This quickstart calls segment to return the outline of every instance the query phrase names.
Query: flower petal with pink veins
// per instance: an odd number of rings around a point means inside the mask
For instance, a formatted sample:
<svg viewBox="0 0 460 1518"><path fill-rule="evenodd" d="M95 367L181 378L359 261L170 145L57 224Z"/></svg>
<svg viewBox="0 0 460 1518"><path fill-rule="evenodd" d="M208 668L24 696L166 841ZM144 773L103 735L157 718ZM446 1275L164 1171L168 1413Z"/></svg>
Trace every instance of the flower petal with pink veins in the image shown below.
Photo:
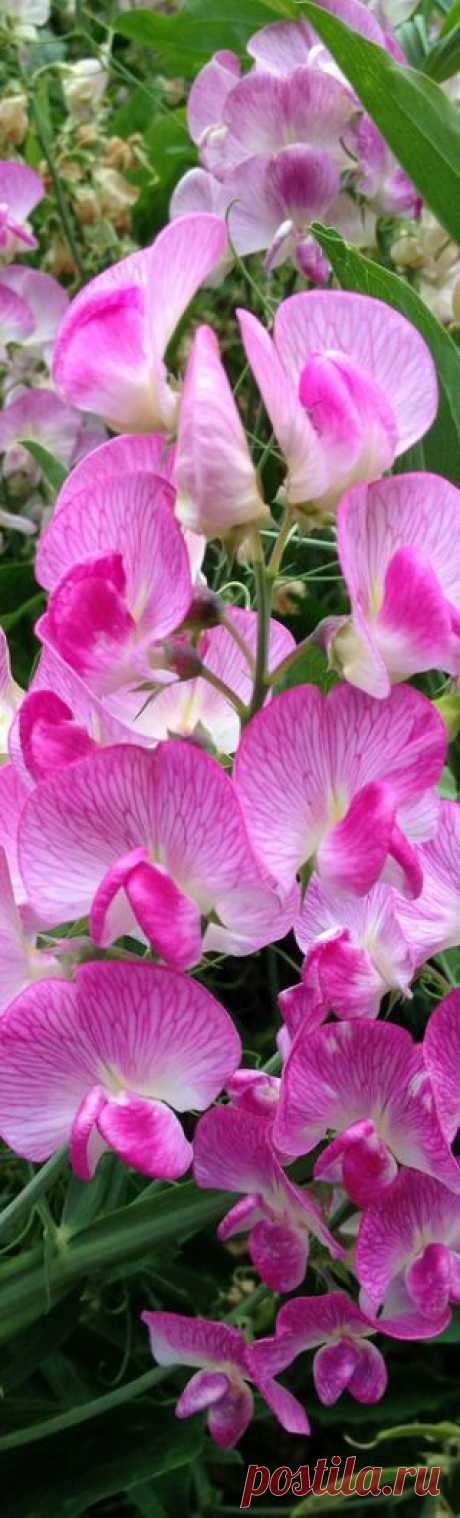
<svg viewBox="0 0 460 1518"><path fill-rule="evenodd" d="M435 475L414 474L382 480L372 486L355 486L341 502L338 513L338 542L340 561L352 603L352 623L345 636L343 630L331 645L348 679L377 696L386 694L380 687L380 665L383 660L391 680L431 668L444 668L454 674L460 664L460 649L453 614L460 609L460 552L456 551L460 509L460 491ZM362 632L373 650L369 675L362 668Z"/></svg>
<svg viewBox="0 0 460 1518"><path fill-rule="evenodd" d="M267 25L260 29L249 39L246 50L254 61L257 67L275 74L284 75L289 74L298 67L307 65L309 51L315 39L315 35L306 21L302 17L298 22L282 21Z"/></svg>
<svg viewBox="0 0 460 1518"><path fill-rule="evenodd" d="M202 325L196 330L186 369L180 407L174 476L177 489L176 514L183 525L211 537L217 536L225 538L235 527L244 526L250 527L270 517L269 510L261 496L255 469L249 453L246 437L227 377L220 358L218 342L211 328Z"/></svg>
<svg viewBox="0 0 460 1518"><path fill-rule="evenodd" d="M27 303L17 294L3 283L3 271L0 271L0 343L2 351L7 343L22 343L34 328L33 316ZM2 363L6 357L3 353Z"/></svg>
<svg viewBox="0 0 460 1518"><path fill-rule="evenodd" d="M436 414L438 402L437 380L431 355L420 335L409 321L380 301L364 295L332 290L303 292L283 301L276 312L274 324L274 341L282 364L297 389L310 354L340 355L352 360L365 377L377 386L383 399L389 398L397 433L395 448L396 457L412 445L430 426Z"/></svg>
<svg viewBox="0 0 460 1518"><path fill-rule="evenodd" d="M236 251L242 255L268 249L266 266L272 268L295 251L297 239L306 235L311 221L322 216L337 194L339 182L337 170L326 153L297 144L282 150L272 157L261 156L248 158L226 177L225 183L229 199L227 221L231 241Z"/></svg>
<svg viewBox="0 0 460 1518"><path fill-rule="evenodd" d="M29 251L37 246L36 240L28 224L27 219L36 206L42 199L45 193L45 187L42 180L36 172L24 163L11 160L0 160L0 248L8 257L11 253Z"/></svg>
<svg viewBox="0 0 460 1518"><path fill-rule="evenodd" d="M283 692L252 719L242 735L235 763L234 778L254 849L272 875L287 889L301 866L319 852L320 864L333 880L342 869L342 852L334 853L349 828L354 841L355 860L347 875L347 885L364 894L379 876L384 860L383 819L387 809L388 856L396 855L409 875L409 888L414 894L416 855L409 845L403 855L400 830L388 828L392 801L399 821L399 811L405 807L404 826L409 833L411 809L438 779L444 762L446 735L442 723L425 697L407 687L395 687L385 703L379 703L346 685L336 685L326 698L313 686L302 686ZM365 787L373 802L366 815L379 820L379 848L373 859L373 870L358 868L365 831L369 851L369 827L365 828L366 808L359 800Z"/></svg>
<svg viewBox="0 0 460 1518"><path fill-rule="evenodd" d="M157 428L168 430L174 422L178 401L167 381L163 356L174 330L193 295L222 257L226 246L226 227L217 216L201 215L179 218L164 229L150 248L130 255L90 281L72 302L61 327L55 347L53 371L56 387L83 410L98 412L114 431L143 432Z"/></svg>
<svg viewBox="0 0 460 1518"><path fill-rule="evenodd" d="M1 270L0 279L1 286L6 286L13 292L27 305L31 320L30 330L21 340L27 347L44 349L44 358L49 362L50 348L59 325L69 304L68 294L57 280L39 270L19 265L11 265Z"/></svg>
<svg viewBox="0 0 460 1518"><path fill-rule="evenodd" d="M189 132L193 142L200 146L210 129L220 125L226 100L229 92L234 86L240 75L240 63L236 54L227 50L222 50L215 53L209 61L199 72L194 80L188 97L187 108L187 121Z"/></svg>
<svg viewBox="0 0 460 1518"><path fill-rule="evenodd" d="M433 1300L433 1309L425 1293L422 1313L407 1288L407 1280L411 1281L413 1264L420 1259L433 1244L448 1246L453 1263L457 1258L460 1247L460 1226L458 1200L448 1189L430 1177L403 1169L391 1189L366 1210L361 1220L356 1251L356 1269L367 1311L375 1318L383 1304L383 1312L377 1326L392 1337L403 1338L431 1337L443 1331L451 1317L447 1307L439 1314L439 1278Z"/></svg>
<svg viewBox="0 0 460 1518"><path fill-rule="evenodd" d="M160 479L171 484L174 459L174 448L168 446L163 433L139 434L117 435L93 450L74 466L58 493L53 512L54 517L76 496L86 491L89 506L92 489L102 481L118 481L122 475L141 474L155 476L151 484L158 489ZM173 493L169 498L172 509L173 503ZM165 491L165 500L169 499Z"/></svg>
<svg viewBox="0 0 460 1518"><path fill-rule="evenodd" d="M401 898L398 904L398 918L403 932L408 942L416 964L421 964L433 955L451 947L456 947L460 941L460 816L456 802L444 800L441 804L436 834L427 842L422 844L418 851L423 873L423 890L415 903Z"/></svg>
<svg viewBox="0 0 460 1518"><path fill-rule="evenodd" d="M16 906L25 906L27 894L19 864L18 851L18 835L20 818L28 795L28 788L12 764L8 763L0 766L0 846L5 850Z"/></svg>
<svg viewBox="0 0 460 1518"><path fill-rule="evenodd" d="M261 930L259 941L270 941L275 914L292 921L297 907L293 897L284 908L271 881L262 873L251 850L240 807L231 782L218 763L200 749L183 741L170 740L151 753L130 745L105 748L55 774L35 788L28 799L21 829L20 856L30 897L51 924L87 915L104 876L131 850L146 849L151 863L163 869L183 894L192 900L206 917L215 907L224 926L229 902L229 925L235 933L237 915L232 893L257 892L264 905L265 939ZM239 924L242 935L246 929L244 914Z"/></svg>
<svg viewBox="0 0 460 1518"><path fill-rule="evenodd" d="M273 1140L282 1153L292 1155L306 1154L332 1131L340 1135L320 1156L315 1170L321 1176L332 1158L339 1160L346 1186L346 1162L355 1138L359 1141L351 1184L354 1198L361 1168L364 1189L371 1173L372 1155L375 1159L375 1185L386 1186L395 1177L395 1161L441 1179L454 1190L460 1190L460 1168L442 1134L428 1078L424 1072L420 1050L405 1029L386 1023L359 1020L326 1025L313 1031L300 1029L284 1069L279 1102L274 1121ZM340 1179L335 1170L327 1179Z"/></svg>
<svg viewBox="0 0 460 1518"><path fill-rule="evenodd" d="M72 711L53 690L30 690L23 701L17 719L19 741L22 759L28 776L34 781L44 779L51 771L91 753L95 745L85 728L75 722Z"/></svg>
<svg viewBox="0 0 460 1518"><path fill-rule="evenodd" d="M243 346L274 431L288 466L287 486L289 501L301 503L324 494L329 480L329 471L323 450L312 423L299 400L297 386L284 368L272 338L259 321L250 312L239 309L237 313Z"/></svg>
<svg viewBox="0 0 460 1518"><path fill-rule="evenodd" d="M452 1142L460 1126L460 990L454 990L442 1001L431 1015L426 1028L423 1049L424 1059L433 1088L437 1110L442 1127L448 1141Z"/></svg>
<svg viewBox="0 0 460 1518"><path fill-rule="evenodd" d="M248 158L259 154L270 155L291 144L305 143L328 152L342 164L344 160L341 138L356 109L353 95L348 87L326 73L307 67L298 67L285 77L256 70L249 73L233 88L227 97L223 114L227 134L222 146L222 157L226 172Z"/></svg>
<svg viewBox="0 0 460 1518"><path fill-rule="evenodd" d="M243 1336L239 1330L221 1322L191 1317L174 1313L158 1311L146 1311L141 1314L141 1318L148 1328L152 1353L159 1364L165 1366L180 1364L192 1367L223 1366L232 1363L244 1369L246 1357L246 1347Z"/></svg>
<svg viewBox="0 0 460 1518"><path fill-rule="evenodd" d="M186 1140L182 1127L174 1113L162 1102L144 1100L127 1092L121 1094L118 1100L106 1103L97 1120L98 1129L108 1145L126 1165L131 1166L142 1174L168 1180L175 1180L184 1174L190 1165L193 1153L192 1145Z"/></svg>
<svg viewBox="0 0 460 1518"><path fill-rule="evenodd" d="M214 1100L239 1063L241 1043L226 1011L205 989L173 971L142 964L91 963L80 968L73 986L64 981L41 981L16 999L1 1022L0 1130L12 1147L29 1158L41 1159L69 1140L77 1119L78 1174L84 1171L82 1144L88 1144L91 1118L105 1139L132 1165L139 1159L142 1171L157 1147L159 1169L152 1168L146 1173L162 1176L181 1163L187 1169L191 1152L167 1109L201 1109ZM82 1103L96 1088L104 1094L109 1110L97 1099L82 1109Z"/></svg>
<svg viewBox="0 0 460 1518"><path fill-rule="evenodd" d="M0 417L0 452L4 452L27 440L36 441L65 464L69 466L76 447L80 428L80 419L76 410L66 404L50 389L43 387L25 390L4 408Z"/></svg>
<svg viewBox="0 0 460 1518"><path fill-rule="evenodd" d="M333 891L315 875L309 883L295 928L297 942L307 955L302 971L302 980L307 992L314 975L319 995L324 998L324 1016L327 1009L339 1017L377 1016L383 995L391 988L406 994L414 972L415 958L399 921L400 895L385 884L378 884L363 898Z"/></svg>

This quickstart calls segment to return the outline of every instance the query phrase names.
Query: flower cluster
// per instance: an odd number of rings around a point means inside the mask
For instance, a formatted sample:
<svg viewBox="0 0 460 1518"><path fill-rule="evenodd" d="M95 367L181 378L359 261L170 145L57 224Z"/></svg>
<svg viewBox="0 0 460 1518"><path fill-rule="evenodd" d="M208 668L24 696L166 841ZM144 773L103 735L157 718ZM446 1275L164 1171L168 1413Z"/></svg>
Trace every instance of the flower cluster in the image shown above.
<svg viewBox="0 0 460 1518"><path fill-rule="evenodd" d="M339 229L347 240L367 249L375 248L377 219L383 215L413 221L419 218L423 203L328 52L306 20L275 22L264 27L247 42L250 70L241 75L240 61L233 52L219 52L199 71L188 100L188 128L199 154L201 167L187 172L173 191L171 217L194 211L213 211L227 220L232 247L240 255L263 252L267 272L289 260L315 285L327 282L328 265L309 229L315 218ZM389 51L402 66L406 62L385 15L381 19L360 0L320 0L356 32Z"/></svg>
<svg viewBox="0 0 460 1518"><path fill-rule="evenodd" d="M386 1389L385 1361L373 1338L425 1339L442 1332L460 1295L460 1169L453 1147L460 1121L460 991L454 991L431 1013L422 1042L379 1011L388 992L392 1012L429 958L460 942L458 806L438 793L446 757L447 731L434 702L404 680L433 669L460 676L459 491L433 474L388 474L400 455L428 430L437 411L437 377L423 340L402 316L366 296L319 290L292 295L278 306L272 336L248 310L238 312L244 349L282 455L284 517L275 527L214 332L203 323L195 328L183 373L167 369L165 355L191 298L228 256L225 222L206 211L174 219L149 249L130 255L86 285L60 316L51 369L62 419L93 413L114 435L80 460L67 476L38 544L35 573L48 601L35 629L42 650L27 694L14 683L2 635L0 686L4 763L0 771L0 1134L15 1152L40 1162L67 1144L74 1174L89 1182L105 1149L142 1174L169 1183L192 1171L197 1186L233 1193L236 1199L218 1226L222 1243L243 1233L254 1272L276 1294L302 1291L308 1266L329 1289L292 1297L280 1307L273 1335L250 1344L229 1324L156 1311L143 1313L156 1360L195 1370L176 1404L179 1418L206 1409L211 1435L222 1448L233 1445L250 1422L254 1385L285 1429L306 1434L310 1426L303 1405L276 1379L303 1351L314 1349L313 1378L319 1400L332 1405L345 1389L361 1403L378 1401ZM351 603L349 615L326 620L314 633L342 677L326 695L311 683L280 688L299 651L292 634L271 614L271 598L288 536L323 522L336 531L339 559ZM292 931L304 958L300 981L280 994L277 1072L247 1066L232 1018L202 982L214 955L247 956ZM257 583L257 610L233 606L207 586L203 565L207 541L244 554ZM38 274L9 266L5 287L25 335L34 318ZM300 1158L307 1182L290 1169Z"/></svg>

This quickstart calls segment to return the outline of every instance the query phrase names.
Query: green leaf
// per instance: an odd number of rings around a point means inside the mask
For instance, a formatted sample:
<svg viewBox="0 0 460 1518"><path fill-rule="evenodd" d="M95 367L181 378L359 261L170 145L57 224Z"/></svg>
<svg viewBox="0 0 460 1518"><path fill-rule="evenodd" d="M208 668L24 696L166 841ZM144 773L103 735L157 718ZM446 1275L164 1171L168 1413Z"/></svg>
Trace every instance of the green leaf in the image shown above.
<svg viewBox="0 0 460 1518"><path fill-rule="evenodd" d="M337 279L343 288L372 295L392 306L408 318L418 329L429 347L437 369L440 397L438 412L435 422L423 439L423 452L426 469L442 474L455 484L460 485L460 354L449 334L438 322L415 291L406 281L365 257L344 242L335 231L313 224L314 234L330 261Z"/></svg>
<svg viewBox="0 0 460 1518"><path fill-rule="evenodd" d="M326 694L338 680L338 676L328 667L327 658L321 649L313 644L302 652L276 686L278 692L300 684L308 683L316 685Z"/></svg>
<svg viewBox="0 0 460 1518"><path fill-rule="evenodd" d="M21 439L22 446L26 448L40 468L45 477L54 490L58 491L67 477L68 471L62 462L35 440Z"/></svg>
<svg viewBox="0 0 460 1518"><path fill-rule="evenodd" d="M460 67L460 26L449 32L447 36L441 37L428 53L424 62L424 71L433 79L439 83L445 81L454 75Z"/></svg>
<svg viewBox="0 0 460 1518"><path fill-rule="evenodd" d="M155 1250L190 1237L211 1223L215 1224L233 1199L222 1192L202 1192L190 1181L122 1208L106 1217L101 1217L90 1227L84 1229L69 1240L64 1238L55 1254L45 1257L42 1249L30 1250L0 1270L0 1342L5 1342L48 1310L50 1300L54 1302L71 1289L76 1282L95 1271L107 1271L134 1261L150 1258Z"/></svg>
<svg viewBox="0 0 460 1518"><path fill-rule="evenodd" d="M441 27L440 36L443 37L460 24L460 0L454 0L454 3L447 13Z"/></svg>
<svg viewBox="0 0 460 1518"><path fill-rule="evenodd" d="M217 49L231 49L243 57L246 43L253 32L277 18L292 17L293 11L289 0L219 0L219 6L210 6L209 0L185 0L179 11L169 16L146 9L118 15L114 18L114 31L140 45L153 48L161 61L162 68L176 75L182 73L192 78Z"/></svg>
<svg viewBox="0 0 460 1518"><path fill-rule="evenodd" d="M337 62L398 160L438 219L455 241L460 242L460 118L457 110L432 80L412 69L396 63L389 53L346 27L338 18L306 0L302 0L299 10L310 22Z"/></svg>
<svg viewBox="0 0 460 1518"><path fill-rule="evenodd" d="M172 1408L162 1409L157 1405L146 1403L109 1413L94 1426L86 1429L84 1439L77 1439L72 1431L59 1435L34 1451L33 1460L24 1460L24 1449L13 1455L2 1456L0 1460L0 1477L2 1493L2 1518L77 1518L96 1503L115 1494L130 1491L141 1483L190 1463L199 1455L203 1440L201 1419L175 1420Z"/></svg>

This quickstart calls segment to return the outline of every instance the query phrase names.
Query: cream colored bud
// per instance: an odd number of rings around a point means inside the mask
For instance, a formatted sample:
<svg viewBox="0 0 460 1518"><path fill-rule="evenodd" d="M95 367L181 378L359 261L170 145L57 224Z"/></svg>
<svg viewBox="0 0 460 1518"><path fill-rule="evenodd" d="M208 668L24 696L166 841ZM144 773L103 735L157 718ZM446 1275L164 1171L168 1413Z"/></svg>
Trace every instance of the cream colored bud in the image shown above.
<svg viewBox="0 0 460 1518"><path fill-rule="evenodd" d="M418 268L423 267L424 261L424 255L418 237L409 233L399 236L392 245L390 250L392 262L396 265L402 268Z"/></svg>
<svg viewBox="0 0 460 1518"><path fill-rule="evenodd" d="M299 602L305 598L307 593L307 588L305 583L300 580L293 580L288 582L282 583L275 587L273 598L273 609L281 615L289 615L296 612L299 608Z"/></svg>
<svg viewBox="0 0 460 1518"><path fill-rule="evenodd" d="M138 186L133 186L115 169L104 167L98 167L94 173L94 182L97 190L101 214L111 220L117 231L129 230L131 209L137 200L140 192Z"/></svg>
<svg viewBox="0 0 460 1518"><path fill-rule="evenodd" d="M62 85L65 103L69 114L77 121L89 120L99 105L106 88L108 76L98 59L94 58L79 59L75 64L66 66L62 81Z"/></svg>
<svg viewBox="0 0 460 1518"><path fill-rule="evenodd" d="M96 224L100 216L100 209L99 198L94 189L88 186L84 186L75 191L72 197L72 201L75 217L81 226L91 226Z"/></svg>
<svg viewBox="0 0 460 1518"><path fill-rule="evenodd" d="M11 146L19 146L23 141L28 129L27 103L25 94L5 95L0 101L0 140Z"/></svg>

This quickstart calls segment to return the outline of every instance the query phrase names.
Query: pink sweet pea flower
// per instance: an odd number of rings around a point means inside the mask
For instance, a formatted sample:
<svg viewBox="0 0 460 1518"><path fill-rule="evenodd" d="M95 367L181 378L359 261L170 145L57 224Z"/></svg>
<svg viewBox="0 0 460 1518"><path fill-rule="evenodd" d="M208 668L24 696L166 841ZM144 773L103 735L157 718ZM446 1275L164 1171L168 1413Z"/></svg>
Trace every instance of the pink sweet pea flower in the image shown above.
<svg viewBox="0 0 460 1518"><path fill-rule="evenodd" d="M36 172L21 162L0 160L0 259L8 259L20 252L28 252L38 246L28 222L28 217L45 194L43 182Z"/></svg>
<svg viewBox="0 0 460 1518"><path fill-rule="evenodd" d="M35 353L43 354L45 362L49 362L56 333L69 304L69 296L57 280L39 270L19 265L10 265L0 271L0 286L8 289L28 308L28 330L19 339L22 345Z"/></svg>
<svg viewBox="0 0 460 1518"><path fill-rule="evenodd" d="M376 479L391 466L395 458L423 435L435 417L437 406L437 381L432 359L420 335L405 318L378 300L362 295L333 290L302 292L282 302L275 315L272 339L256 318L246 310L238 312L244 348L287 465L285 489L288 502L299 511L302 519L331 511L347 488L356 481Z"/></svg>
<svg viewBox="0 0 460 1518"><path fill-rule="evenodd" d="M247 52L254 61L256 67L277 75L289 75L295 69L308 64L310 51L315 42L315 35L308 23L302 18L297 21L282 21L269 24L258 30L247 42Z"/></svg>
<svg viewBox="0 0 460 1518"><path fill-rule="evenodd" d="M36 947L36 934L32 932L28 909L19 909L15 901L5 850L0 846L0 1014L4 1013L5 1009L24 988L42 979L62 973L59 962L52 953Z"/></svg>
<svg viewBox="0 0 460 1518"><path fill-rule="evenodd" d="M228 203L227 221L231 243L240 255L267 250L264 265L268 271L277 266L293 255L302 269L303 246L308 240L309 225L313 219L333 219L332 206L338 195L339 185L338 170L326 152L296 143L270 157L256 156L248 158L225 179L225 186Z"/></svg>
<svg viewBox="0 0 460 1518"><path fill-rule="evenodd" d="M7 346L11 343L22 343L30 334L33 328L33 316L26 302L0 279L0 361L3 365L8 363Z"/></svg>
<svg viewBox="0 0 460 1518"><path fill-rule="evenodd" d="M297 1297L282 1306L276 1318L276 1337L258 1340L249 1351L251 1364L259 1375L272 1375L285 1368L301 1353L312 1348L316 1349L313 1361L313 1379L319 1400L326 1406L334 1405L345 1390L359 1403L374 1404L385 1394L388 1378L383 1356L376 1346L369 1343L369 1336L375 1333L377 1327L343 1291L335 1291L322 1296Z"/></svg>
<svg viewBox="0 0 460 1518"><path fill-rule="evenodd" d="M161 1366L184 1365L198 1368L187 1384L176 1405L176 1417L185 1418L206 1409L208 1430L217 1446L224 1449L233 1447L246 1431L253 1415L253 1397L247 1381L255 1381L258 1389L282 1427L291 1433L307 1435L310 1428L307 1416L297 1399L285 1388L278 1385L270 1375L264 1379L252 1371L249 1349L240 1331L219 1321L212 1321L159 1311L144 1311L141 1316L149 1331L152 1354Z"/></svg>
<svg viewBox="0 0 460 1518"><path fill-rule="evenodd" d="M264 502L242 424L220 356L218 342L211 328L202 325L196 331L188 360L180 403L174 477L177 489L176 514L184 526L211 538L217 536L224 539L237 528L248 529L270 519L269 509Z"/></svg>
<svg viewBox="0 0 460 1518"><path fill-rule="evenodd" d="M245 954L283 935L290 929L297 905L296 891L281 899L272 878L258 864L250 847L241 810L231 781L215 760L191 743L173 740L159 745L153 754L129 745L101 749L52 774L31 793L20 821L21 866L32 904L51 925L90 914L90 929L94 942L105 947L127 932L143 936L161 957L182 968L198 963L203 949Z"/></svg>
<svg viewBox="0 0 460 1518"><path fill-rule="evenodd" d="M338 1019L377 1017L383 997L390 991L398 991L403 995L410 995L409 986L414 973L415 955L406 939L399 918L398 908L401 898L393 888L378 882L364 898L333 891L315 875L308 886L294 930L297 941L306 955L302 968L302 983L281 993L278 1002L291 1036L307 1017L310 1026L320 1022L332 1011Z"/></svg>
<svg viewBox="0 0 460 1518"><path fill-rule="evenodd" d="M432 1014L428 1022L425 1034L423 1049L425 1064L429 1074L434 1093L437 1111L443 1131L449 1144L455 1139L460 1125L460 990L453 990L443 1000Z"/></svg>
<svg viewBox="0 0 460 1518"><path fill-rule="evenodd" d="M152 474L137 474L102 480L74 496L53 517L41 539L36 562L37 579L51 592L46 613L37 624L38 635L54 648L98 694L150 675L149 652L181 623L191 602L192 588L188 556L183 537L171 510L171 488L165 480Z"/></svg>
<svg viewBox="0 0 460 1518"><path fill-rule="evenodd" d="M0 628L0 755L6 755L8 751L8 735L18 709L24 696L24 692L12 677L9 649L6 636L2 628Z"/></svg>
<svg viewBox="0 0 460 1518"><path fill-rule="evenodd" d="M87 492L89 507L96 483L104 484L118 482L122 475L144 474L154 477L152 482L156 483L159 476L171 486L169 496L165 496L173 512L175 503L175 494L173 483L175 448L167 445L164 434L159 433L139 434L117 435L91 451L91 455L86 455L72 468L57 497L54 507L54 516L77 495ZM199 576L206 545L205 539L197 534L183 531L190 562L192 577L194 582Z"/></svg>
<svg viewBox="0 0 460 1518"><path fill-rule="evenodd" d="M436 831L432 839L420 847L419 856L423 872L423 890L416 903L401 899L398 906L398 916L404 935L410 946L417 965L448 948L457 947L460 942L460 810L457 802L442 801Z"/></svg>
<svg viewBox="0 0 460 1518"><path fill-rule="evenodd" d="M234 1107L219 1107L206 1113L197 1125L194 1137L194 1177L199 1186L243 1193L243 1199L236 1203L219 1224L218 1237L224 1242L240 1233L248 1233L248 1251L253 1265L264 1283L275 1292L293 1290L303 1282L307 1267L311 1234L320 1239L335 1258L343 1253L324 1223L319 1206L308 1190L299 1189L285 1174L270 1142L270 1125L263 1113L258 1116L241 1102Z"/></svg>
<svg viewBox="0 0 460 1518"><path fill-rule="evenodd" d="M357 193L366 197L380 215L420 217L423 203L417 191L390 151L381 135L370 118L364 115L351 129L347 135L347 145L356 157L358 166L354 180Z"/></svg>
<svg viewBox="0 0 460 1518"><path fill-rule="evenodd" d="M3 763L0 767L0 845L5 852L16 905L21 908L27 906L27 894L18 860L18 839L19 823L28 794L28 788L13 763Z"/></svg>
<svg viewBox="0 0 460 1518"><path fill-rule="evenodd" d="M204 678L173 680L163 687L158 686L151 699L136 688L123 687L101 697L91 687L47 640L41 629L44 647L29 691L14 722L14 709L9 706L4 710L9 730L9 753L26 784L45 778L51 770L81 757L99 744L136 743L150 747L171 736L194 738L198 744L213 745L221 753L233 753L239 743L241 718L230 702ZM252 688L257 628L256 613L228 606L227 617L249 650L247 658L225 626L214 627L200 636L196 652L211 672L222 679L243 703L249 700ZM271 618L269 634L269 667L273 669L295 644L286 627ZM166 671L155 668L153 680L166 678Z"/></svg>
<svg viewBox="0 0 460 1518"><path fill-rule="evenodd" d="M436 1112L433 1094L421 1051L406 1030L388 1023L357 1020L323 1026L313 1030L300 1028L284 1069L279 1101L273 1127L274 1144L284 1155L308 1154L332 1130L336 1135L315 1162L315 1178L342 1185L360 1208L393 1183L400 1163L441 1180L454 1191L460 1192L460 1168L444 1138Z"/></svg>
<svg viewBox="0 0 460 1518"><path fill-rule="evenodd" d="M449 1302L460 1303L460 1221L457 1197L443 1185L427 1176L402 1169L393 1186L365 1211L360 1225L356 1254L356 1271L362 1290L360 1299L363 1310L375 1319L382 1308L377 1327L387 1335L399 1339L431 1338L444 1331L450 1319Z"/></svg>
<svg viewBox="0 0 460 1518"><path fill-rule="evenodd" d="M75 982L43 981L19 995L1 1021L0 1132L13 1149L29 1159L43 1160L61 1145L69 1143L72 1168L81 1179L90 1180L102 1151L108 1147L140 1173L173 1181L189 1168L193 1152L175 1113L208 1107L239 1063L241 1048L239 1037L226 1011L204 987L168 969L139 964L92 963L79 968Z"/></svg>
<svg viewBox="0 0 460 1518"><path fill-rule="evenodd" d="M435 831L440 802L431 789L439 779L445 757L446 735L444 724L425 697L408 687L395 687L385 703L379 703L346 685L335 685L326 698L316 687L304 685L283 692L251 720L243 734L235 760L235 781L253 847L265 865L287 890L306 862L313 861L319 874L330 887L364 896L384 873L394 872L397 864L409 895L418 896L422 888L422 871L417 852L408 839L428 837Z"/></svg>
<svg viewBox="0 0 460 1518"><path fill-rule="evenodd" d="M131 717L133 736L150 743L164 739L171 735L209 739L220 753L233 753L237 747L240 737L240 718L227 699L204 678L199 677L176 681L157 692L141 714ZM247 646L249 661L223 624L202 633L195 651L208 670L222 680L244 705L249 702L253 684L257 636L257 617L254 612L235 607L227 607L226 618ZM294 648L295 642L288 630L275 619L270 618L268 643L268 665L271 670ZM143 704L137 695L137 709ZM116 709L121 711L121 702Z"/></svg>
<svg viewBox="0 0 460 1518"><path fill-rule="evenodd" d="M356 486L342 499L338 511L338 547L340 562L351 601L352 619L332 619L325 624L325 637L331 661L351 683L377 698L387 697L392 683L433 668L456 674L460 673L460 491L437 475L414 473L385 479L369 486Z"/></svg>
<svg viewBox="0 0 460 1518"><path fill-rule="evenodd" d="M21 445L24 440L34 440L68 467L76 450L80 434L81 418L74 408L65 404L52 390L46 387L24 389L5 406L0 416L0 452L6 455L3 464L4 472L9 474L21 468L32 469L30 456ZM35 472L39 478L39 471L37 466Z"/></svg>
<svg viewBox="0 0 460 1518"><path fill-rule="evenodd" d="M327 152L342 168L348 161L341 140L357 108L354 96L348 86L325 72L307 66L296 68L286 77L256 70L245 75L228 93L222 112L222 125L217 135L200 148L203 166L221 177L255 155L273 155L290 145L305 144Z"/></svg>
<svg viewBox="0 0 460 1518"><path fill-rule="evenodd" d="M215 133L219 136L224 107L228 95L240 76L240 62L236 55L228 50L221 50L216 52L205 66L201 69L193 82L189 93L187 105L187 123L190 136L200 150L211 144Z"/></svg>
<svg viewBox="0 0 460 1518"><path fill-rule="evenodd" d="M179 398L167 380L164 355L177 324L196 291L224 255L227 229L220 219L211 215L185 216L165 228L150 248L132 254L93 279L74 299L60 329L55 347L53 370L55 384L67 399L84 410L96 411L115 432L144 432L156 429L168 431L174 426Z"/></svg>

